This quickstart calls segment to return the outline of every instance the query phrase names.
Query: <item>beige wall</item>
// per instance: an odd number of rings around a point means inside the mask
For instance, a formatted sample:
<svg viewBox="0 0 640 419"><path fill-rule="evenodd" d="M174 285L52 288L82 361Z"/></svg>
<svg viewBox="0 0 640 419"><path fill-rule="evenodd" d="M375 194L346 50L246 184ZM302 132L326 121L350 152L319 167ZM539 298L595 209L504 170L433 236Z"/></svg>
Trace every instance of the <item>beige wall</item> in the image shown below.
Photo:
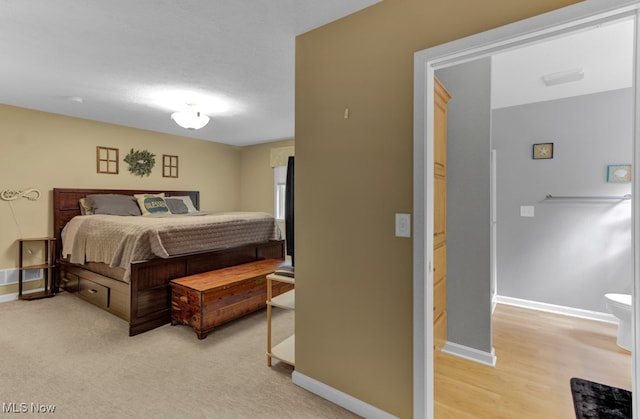
<svg viewBox="0 0 640 419"><path fill-rule="evenodd" d="M240 209L244 211L259 211L274 214L275 207L274 198L274 170L271 166L271 150L275 148L294 146L294 140L293 139L242 147L241 152L240 187ZM284 221L279 221L278 224L280 228L283 240L285 238L286 232ZM286 260L290 260L289 255Z"/></svg>
<svg viewBox="0 0 640 419"><path fill-rule="evenodd" d="M22 190L28 188L38 188L43 194L38 201L19 200L8 202L0 201L0 269L17 267L18 250L16 240L20 237L38 237L52 234L52 188L57 187L179 189L199 190L201 194L201 209L206 210L240 210L241 148L221 144L101 123L8 106L0 104L0 190ZM121 161L131 148L150 151L156 155L156 165L149 177L132 176L127 169L128 165ZM96 174L96 146L114 147L120 149L120 173L116 175ZM179 179L163 178L161 170L161 154L179 155ZM0 295L17 291L15 286L0 287Z"/></svg>
<svg viewBox="0 0 640 419"><path fill-rule="evenodd" d="M274 207L274 173L270 163L271 159L271 149L276 148L294 146L294 139L243 147L241 149L240 190L240 209L247 211L258 211L267 212L273 215Z"/></svg>
<svg viewBox="0 0 640 419"><path fill-rule="evenodd" d="M504 0L470 1L385 0L377 5L298 37L296 49L296 371L402 418L412 417L412 239L394 237L394 214L412 212L413 52L572 4L573 0ZM350 118L344 119L345 107L350 109Z"/></svg>

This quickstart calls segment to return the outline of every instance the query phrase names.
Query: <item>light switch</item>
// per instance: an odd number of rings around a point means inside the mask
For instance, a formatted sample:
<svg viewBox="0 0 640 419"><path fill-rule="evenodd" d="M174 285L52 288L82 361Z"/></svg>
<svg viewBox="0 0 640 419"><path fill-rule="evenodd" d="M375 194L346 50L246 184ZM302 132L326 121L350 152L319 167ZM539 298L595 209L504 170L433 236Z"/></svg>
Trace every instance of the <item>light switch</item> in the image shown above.
<svg viewBox="0 0 640 419"><path fill-rule="evenodd" d="M396 213L395 216L395 235L398 237L411 237L411 221L410 214L406 214Z"/></svg>
<svg viewBox="0 0 640 419"><path fill-rule="evenodd" d="M534 217L534 206L521 206L520 209L520 213L521 217Z"/></svg>

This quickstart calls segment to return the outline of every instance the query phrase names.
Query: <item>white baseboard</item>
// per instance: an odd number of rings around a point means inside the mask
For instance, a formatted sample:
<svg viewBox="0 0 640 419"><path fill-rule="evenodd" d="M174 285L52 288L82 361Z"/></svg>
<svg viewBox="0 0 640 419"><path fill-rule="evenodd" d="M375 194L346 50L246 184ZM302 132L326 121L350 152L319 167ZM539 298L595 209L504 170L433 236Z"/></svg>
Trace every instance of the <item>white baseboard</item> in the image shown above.
<svg viewBox="0 0 640 419"><path fill-rule="evenodd" d="M309 377L294 370L292 374L292 379L293 383L356 414L368 419L397 419L397 417L364 402L314 379Z"/></svg>
<svg viewBox="0 0 640 419"><path fill-rule="evenodd" d="M0 295L0 303L3 303L17 300L18 298L18 294L16 293L12 293L10 294Z"/></svg>
<svg viewBox="0 0 640 419"><path fill-rule="evenodd" d="M18 299L18 293L16 292L17 293L12 293L8 294L0 295L0 303L2 303L19 300ZM27 294L32 293L39 292L44 290L44 288L40 288L31 290L25 291L23 291L23 294Z"/></svg>
<svg viewBox="0 0 640 419"><path fill-rule="evenodd" d="M616 317L611 314L557 305L509 297L497 295L496 300L498 303L542 311L569 316L582 318L610 323L618 323Z"/></svg>
<svg viewBox="0 0 640 419"><path fill-rule="evenodd" d="M479 363L487 366L495 367L496 361L495 350L492 348L490 353L485 351L481 351L477 349L451 342L446 342L442 349L442 352Z"/></svg>

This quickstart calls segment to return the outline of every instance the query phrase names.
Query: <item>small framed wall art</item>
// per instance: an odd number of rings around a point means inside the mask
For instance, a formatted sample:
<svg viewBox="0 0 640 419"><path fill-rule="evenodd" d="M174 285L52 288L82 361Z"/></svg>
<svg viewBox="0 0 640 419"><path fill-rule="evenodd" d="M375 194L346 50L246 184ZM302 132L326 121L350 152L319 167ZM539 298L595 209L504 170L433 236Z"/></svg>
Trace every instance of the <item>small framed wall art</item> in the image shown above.
<svg viewBox="0 0 640 419"><path fill-rule="evenodd" d="M179 157L175 155L163 155L163 177L178 178L178 162Z"/></svg>
<svg viewBox="0 0 640 419"><path fill-rule="evenodd" d="M554 143L538 143L533 145L532 154L532 159L553 159L553 153Z"/></svg>
<svg viewBox="0 0 640 419"><path fill-rule="evenodd" d="M115 148L98 146L96 148L96 153L97 173L112 174L119 174L119 149Z"/></svg>
<svg viewBox="0 0 640 419"><path fill-rule="evenodd" d="M632 166L629 164L622 165L607 165L607 182L620 183L626 183L631 182L632 178Z"/></svg>

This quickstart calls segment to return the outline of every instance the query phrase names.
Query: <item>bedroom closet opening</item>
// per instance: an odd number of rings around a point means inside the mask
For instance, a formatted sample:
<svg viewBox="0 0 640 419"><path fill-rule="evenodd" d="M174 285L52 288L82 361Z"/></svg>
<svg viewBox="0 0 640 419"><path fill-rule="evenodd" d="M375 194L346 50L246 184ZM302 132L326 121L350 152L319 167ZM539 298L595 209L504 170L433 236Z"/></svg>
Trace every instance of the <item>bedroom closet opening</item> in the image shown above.
<svg viewBox="0 0 640 419"><path fill-rule="evenodd" d="M634 161L634 78L635 18L624 17L577 30L543 42L527 45L435 70L434 74L452 95L448 105L447 208L447 341L443 351L490 366L501 358L493 349L493 314L496 304L505 304L610 322L614 321L605 304L605 293L634 294L633 176L631 168ZM528 90L526 85L535 72L537 85ZM540 63L555 62L555 71ZM580 52L573 62L569 60L570 52ZM627 375L631 384L633 375L630 367ZM613 56L621 49L622 58Z"/></svg>

